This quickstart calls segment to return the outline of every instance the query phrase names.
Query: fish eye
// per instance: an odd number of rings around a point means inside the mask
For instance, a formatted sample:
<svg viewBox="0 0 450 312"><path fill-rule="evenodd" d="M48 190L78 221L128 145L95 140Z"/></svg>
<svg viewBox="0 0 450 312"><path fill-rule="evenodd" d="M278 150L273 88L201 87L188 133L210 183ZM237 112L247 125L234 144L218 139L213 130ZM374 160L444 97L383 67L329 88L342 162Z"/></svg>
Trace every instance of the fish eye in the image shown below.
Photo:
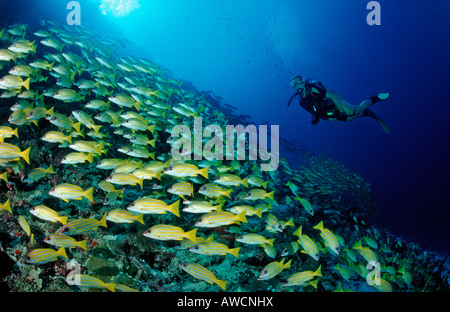
<svg viewBox="0 0 450 312"><path fill-rule="evenodd" d="M192 248L192 249L197 250L199 249L199 246L198 245L194 245Z"/></svg>
<svg viewBox="0 0 450 312"><path fill-rule="evenodd" d="M63 232L68 232L71 230L69 229L71 228L67 227L63 229Z"/></svg>

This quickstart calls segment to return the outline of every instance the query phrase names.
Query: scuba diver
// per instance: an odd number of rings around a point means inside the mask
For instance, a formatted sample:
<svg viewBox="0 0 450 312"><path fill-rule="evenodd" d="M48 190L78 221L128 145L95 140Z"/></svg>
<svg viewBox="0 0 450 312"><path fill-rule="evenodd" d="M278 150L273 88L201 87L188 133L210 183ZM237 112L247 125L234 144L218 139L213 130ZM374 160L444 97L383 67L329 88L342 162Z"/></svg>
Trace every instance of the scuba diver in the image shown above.
<svg viewBox="0 0 450 312"><path fill-rule="evenodd" d="M321 82L311 79L303 80L302 76L294 76L292 80L291 84L297 92L289 99L288 106L298 96L299 104L307 111L312 114L313 119L312 122L313 125L317 124L321 119L326 120L350 121L360 117L372 117L377 121L386 133L390 133L385 123L373 112L368 108L377 102L386 100L389 96L389 93L381 93L376 96L371 96L370 100L363 101L360 105L353 105L349 103L342 97L324 86Z"/></svg>

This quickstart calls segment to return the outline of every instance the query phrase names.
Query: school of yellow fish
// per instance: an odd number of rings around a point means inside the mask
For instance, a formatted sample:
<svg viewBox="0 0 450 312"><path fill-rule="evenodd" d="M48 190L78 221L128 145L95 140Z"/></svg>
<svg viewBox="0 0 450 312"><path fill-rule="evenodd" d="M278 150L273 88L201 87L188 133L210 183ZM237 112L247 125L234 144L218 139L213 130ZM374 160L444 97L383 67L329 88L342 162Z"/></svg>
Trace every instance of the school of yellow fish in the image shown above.
<svg viewBox="0 0 450 312"><path fill-rule="evenodd" d="M230 257L235 261L263 253L265 262L248 273L260 283L278 278L277 291L329 289L330 279L337 280L335 290L342 291L341 282L358 279L365 284L371 272L368 263L381 263L381 273L377 283L369 283L377 291L408 290L413 284L414 274L418 274L412 259L394 254L375 229L349 231L355 238L345 241L345 229L331 230L339 225L327 221L319 200L338 187L337 174L330 174L329 184L325 185L325 177L308 169L292 170L283 158L277 172L260 173L258 161L175 160L170 156L171 130L175 125L183 124L192 127L194 117L201 116L206 124L227 125L227 117L203 96L183 89L180 81L171 77L171 73L148 60L119 55L120 44L114 40L102 37L81 26L71 27L48 21L45 26L11 25L0 30L1 104L10 106L11 114L2 119L0 130L0 175L3 190L12 182L40 186L45 189L41 202L46 198L56 198L59 204L50 207L43 204L28 207L7 192L2 192L0 207L2 223L9 214L27 236L21 240L27 252L13 254L14 247L7 250L11 257L30 266L40 267L70 260L74 250L78 250L86 260L93 248L89 234L95 231L110 235L109 230L116 223L145 227L142 236L168 249L173 248L171 241L179 242L180 252L208 257ZM211 291L230 289L229 276L192 261L181 261L178 266L179 274L191 282L199 280L211 284ZM83 273L73 271L65 276L65 283L87 289L93 288L114 291L136 291L139 285L125 285L99 278L82 269ZM296 207L297 216L283 220L278 212L282 206ZM80 211L90 209L90 215L80 216L67 205L80 204ZM76 181L72 175L62 175L68 169L87 173ZM40 238L44 232L46 237L40 240L29 223L40 224ZM50 151L46 164L38 162L44 151ZM244 289L233 279L232 290ZM57 152L64 155L58 162L52 157ZM363 227L364 221L355 218L355 226ZM166 215L165 223L156 223L160 215ZM318 288L325 276L327 285ZM61 226L52 232L55 223ZM195 279L189 280L185 271Z"/></svg>

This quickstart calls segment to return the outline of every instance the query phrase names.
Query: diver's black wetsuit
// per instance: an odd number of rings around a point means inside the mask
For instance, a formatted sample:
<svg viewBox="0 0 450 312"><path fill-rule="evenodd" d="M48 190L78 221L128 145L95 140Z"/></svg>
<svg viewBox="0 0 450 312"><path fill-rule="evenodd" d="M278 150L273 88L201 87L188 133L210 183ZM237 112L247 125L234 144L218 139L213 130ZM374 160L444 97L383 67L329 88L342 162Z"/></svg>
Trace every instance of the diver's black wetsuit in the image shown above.
<svg viewBox="0 0 450 312"><path fill-rule="evenodd" d="M320 119L329 120L337 120L346 121L348 116L344 113L341 113L339 110L331 100L326 98L327 91L321 82L311 79L305 80L305 96L302 96L304 90L297 90L297 93L292 96L290 100L288 106L295 97L299 95L298 99L299 105L303 107L307 111L311 113L313 117L312 124L314 125L318 123Z"/></svg>

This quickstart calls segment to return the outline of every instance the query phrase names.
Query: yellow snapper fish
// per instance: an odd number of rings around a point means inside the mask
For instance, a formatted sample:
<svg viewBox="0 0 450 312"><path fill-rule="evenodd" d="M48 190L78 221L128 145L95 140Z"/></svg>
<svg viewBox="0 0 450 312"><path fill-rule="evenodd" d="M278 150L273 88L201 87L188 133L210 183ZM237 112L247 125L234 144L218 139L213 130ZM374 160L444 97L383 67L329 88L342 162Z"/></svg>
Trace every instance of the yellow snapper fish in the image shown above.
<svg viewBox="0 0 450 312"><path fill-rule="evenodd" d="M31 147L23 151L20 150L20 148L14 145L6 143L0 143L0 159L7 160L13 160L19 158L23 158L28 164L30 163L29 159L29 155Z"/></svg>
<svg viewBox="0 0 450 312"><path fill-rule="evenodd" d="M150 170L142 169L137 169L133 171L132 170L132 174L136 176L138 178L146 180L151 180L155 178L159 180L161 180L161 171L154 172Z"/></svg>
<svg viewBox="0 0 450 312"><path fill-rule="evenodd" d="M260 245L267 244L271 246L273 246L275 239L270 239L266 238L263 236L258 234L254 234L250 233L251 234L246 234L242 235L237 238L236 237L236 241L247 244L256 245Z"/></svg>
<svg viewBox="0 0 450 312"><path fill-rule="evenodd" d="M111 292L115 292L115 288L116 284L114 283L105 283L101 280L95 277L84 274L75 273L75 271L71 271L66 277L66 281L68 285L75 285L84 288L105 288L111 291Z"/></svg>
<svg viewBox="0 0 450 312"><path fill-rule="evenodd" d="M293 235L298 236L298 243L302 246L303 250L300 252L307 254L317 261L319 260L319 250L316 243L310 238L305 234L302 234L302 226L301 226L295 231L294 231Z"/></svg>
<svg viewBox="0 0 450 312"><path fill-rule="evenodd" d="M193 184L185 181L179 181L172 185L167 188L167 192L177 195L184 199L184 196L193 196L194 193L193 188Z"/></svg>
<svg viewBox="0 0 450 312"><path fill-rule="evenodd" d="M127 160L114 158L105 158L107 159L102 159L99 164L96 165L96 168L100 169L109 170L113 170L119 166L127 162Z"/></svg>
<svg viewBox="0 0 450 312"><path fill-rule="evenodd" d="M123 190L119 189L115 189L115 187L110 183L104 180L98 183L98 187L102 189L104 191L108 193L116 193L118 197L123 198Z"/></svg>
<svg viewBox="0 0 450 312"><path fill-rule="evenodd" d="M75 238L69 236L58 233L54 233L43 239L45 240L43 241L48 244L56 247L73 248L78 247L87 250L87 240L78 241L77 242Z"/></svg>
<svg viewBox="0 0 450 312"><path fill-rule="evenodd" d="M136 200L127 207L128 210L138 213L145 214L164 214L168 212L172 213L178 217L180 216L179 211L179 207L180 199L169 205L164 202L164 201L148 197L144 197Z"/></svg>
<svg viewBox="0 0 450 312"><path fill-rule="evenodd" d="M79 122L75 123L72 119L62 114L57 113L55 112L53 116L47 116L46 119L50 121L53 124L60 128L66 129L67 130L74 129L78 132L80 132L81 122Z"/></svg>
<svg viewBox="0 0 450 312"><path fill-rule="evenodd" d="M234 257L238 257L239 255L240 247L230 249L229 247L224 244L219 243L215 242L210 242L207 241L200 243L193 246L189 249L190 251L198 254L207 255L225 255L230 254L234 256Z"/></svg>
<svg viewBox="0 0 450 312"><path fill-rule="evenodd" d="M159 224L154 226L153 226L144 232L143 235L150 238L158 240L166 241L173 240L182 240L186 238L194 242L197 242L196 234L198 229L194 229L190 231L186 232L179 227L163 224Z"/></svg>
<svg viewBox="0 0 450 312"><path fill-rule="evenodd" d="M306 271L295 273L288 278L282 282L281 286L302 286L306 284L309 285L314 286L312 287L317 288L317 280L313 282L309 282L315 277L322 277L321 268L320 264L318 268L315 272L311 271Z"/></svg>
<svg viewBox="0 0 450 312"><path fill-rule="evenodd" d="M234 190L230 189L224 189L217 185L211 183L207 183L199 188L199 193L207 197L213 198L217 198L223 196L230 198L231 198L230 193Z"/></svg>
<svg viewBox="0 0 450 312"><path fill-rule="evenodd" d="M63 224L63 225L67 223L67 221L68 217L64 216L59 216L59 214L54 210L44 205L37 205L39 206L35 206L30 209L30 213L43 220L51 222L59 222Z"/></svg>
<svg viewBox="0 0 450 312"><path fill-rule="evenodd" d="M42 118L46 118L49 116L53 116L54 114L54 107L52 107L49 109L48 109L44 107L35 107L35 108L30 110L27 115L27 120L39 120Z"/></svg>
<svg viewBox="0 0 450 312"><path fill-rule="evenodd" d="M33 245L34 234L31 233L31 229L26 219L23 215L20 215L18 218L18 222L21 227L24 231L30 238L31 245L32 243Z"/></svg>
<svg viewBox="0 0 450 312"><path fill-rule="evenodd" d="M18 55L17 53L12 53L11 51L4 49L0 49L0 61L8 61L13 60L15 63Z"/></svg>
<svg viewBox="0 0 450 312"><path fill-rule="evenodd" d="M87 161L90 163L92 163L93 159L93 154L91 153L85 154L87 153L79 152L72 152L74 153L70 153L63 157L63 159L61 161L62 164L73 164L71 165L84 163Z"/></svg>
<svg viewBox="0 0 450 312"><path fill-rule="evenodd" d="M91 219L79 219L71 221L62 226L58 231L58 233L71 236L81 234L90 231L96 230L99 226L106 227L107 227L106 218L106 212L101 220Z"/></svg>
<svg viewBox="0 0 450 312"><path fill-rule="evenodd" d="M193 202L188 202L186 207L182 209L184 210L183 211L191 213L207 213L215 211L219 212L223 210L222 209L223 203L218 205L214 206L209 202L205 201L191 201Z"/></svg>
<svg viewBox="0 0 450 312"><path fill-rule="evenodd" d="M18 133L18 128L14 129L14 130L11 128L7 126L0 126L0 143L3 143L5 138L11 138L13 135L19 138Z"/></svg>
<svg viewBox="0 0 450 312"><path fill-rule="evenodd" d="M66 135L64 133L57 131L48 131L48 132L44 134L44 135L41 139L44 141L51 143L62 143L65 141L66 141L71 144L72 142L72 134Z"/></svg>
<svg viewBox="0 0 450 312"><path fill-rule="evenodd" d="M265 223L266 221L266 230L268 230L270 232L283 232L283 228L282 225L276 216L272 214L269 214L266 218Z"/></svg>
<svg viewBox="0 0 450 312"><path fill-rule="evenodd" d="M10 89L19 89L23 87L27 90L29 90L30 86L30 78L28 78L24 81L21 77L12 75L6 75L0 79L0 88L3 89L9 90Z"/></svg>
<svg viewBox="0 0 450 312"><path fill-rule="evenodd" d="M8 73L12 75L23 77L28 77L35 74L36 72L36 70L31 68L30 66L24 65L17 65L10 69Z"/></svg>
<svg viewBox="0 0 450 312"><path fill-rule="evenodd" d="M155 125L149 125L147 121L139 119L133 118L131 118L121 123L121 126L123 126L129 129L139 131L148 131L152 133L153 133L155 129Z"/></svg>
<svg viewBox="0 0 450 312"><path fill-rule="evenodd" d="M93 129L95 133L98 133L100 129L103 126L99 125L95 125L93 120L92 119L91 115L89 115L85 112L81 110L77 110L72 112L73 116L80 122L88 128L91 129Z"/></svg>
<svg viewBox="0 0 450 312"><path fill-rule="evenodd" d="M109 101L122 107L127 107L129 108L134 107L138 112L140 109L140 107L142 103L141 101L136 101L131 97L125 94L121 93L115 95L108 98Z"/></svg>
<svg viewBox="0 0 450 312"><path fill-rule="evenodd" d="M84 191L81 187L74 185L66 183L62 184L58 185L53 188L49 191L49 194L53 196L61 199L66 202L69 202L70 199L78 200L82 200L83 196L91 202L94 202L93 195L93 187L90 188Z"/></svg>
<svg viewBox="0 0 450 312"><path fill-rule="evenodd" d="M338 239L330 230L323 227L323 221L322 221L312 228L319 230L321 236L324 241L326 246L336 255L338 256L339 254L339 243Z"/></svg>
<svg viewBox="0 0 450 312"><path fill-rule="evenodd" d="M205 281L210 284L216 284L224 290L226 290L227 281L220 280L210 271L201 265L196 263L180 263L180 268L189 274L198 279Z"/></svg>
<svg viewBox="0 0 450 312"><path fill-rule="evenodd" d="M79 152L94 153L98 155L105 153L103 141L102 140L99 144L95 141L89 141L79 140L69 145L69 149L70 148Z"/></svg>
<svg viewBox="0 0 450 312"><path fill-rule="evenodd" d="M235 223L240 224L240 222L248 223L244 212L239 213L241 214L236 215L230 212L226 212L222 211L223 212L211 212L201 217L196 221L195 226L200 227L218 227Z"/></svg>
<svg viewBox="0 0 450 312"><path fill-rule="evenodd" d="M176 164L172 165L164 170L164 174L174 176L179 178L188 177L195 177L200 174L201 175L207 179L208 179L208 173L209 167L207 167L200 169L195 165L186 163L178 163L180 164Z"/></svg>
<svg viewBox="0 0 450 312"><path fill-rule="evenodd" d="M67 103L76 102L83 102L85 99L85 95L82 95L74 90L66 88L58 90L54 93L52 97L58 100L60 100Z"/></svg>
<svg viewBox="0 0 450 312"><path fill-rule="evenodd" d="M253 216L255 215L259 217L260 219L262 216L262 208L255 209L254 207L246 205L238 205L230 208L227 210L235 214L238 214L242 212L243 211L245 211L247 217L248 216Z"/></svg>
<svg viewBox="0 0 450 312"><path fill-rule="evenodd" d="M265 266L263 270L259 273L258 280L267 280L272 278L276 276L280 273L285 269L290 268L291 263L292 259L290 260L286 263L284 263L285 259L283 259L279 262L275 262L277 261L272 262Z"/></svg>
<svg viewBox="0 0 450 312"><path fill-rule="evenodd" d="M61 247L57 252L53 249L48 248L36 249L33 250L28 253L26 262L32 264L42 264L55 261L59 258L57 257L62 257L66 259L68 259L66 252L64 247Z"/></svg>
<svg viewBox="0 0 450 312"><path fill-rule="evenodd" d="M136 221L141 223L144 224L143 218L143 214L134 214L131 212L126 210L120 209L115 209L110 211L109 211L107 215L106 220L117 223L132 223Z"/></svg>
<svg viewBox="0 0 450 312"><path fill-rule="evenodd" d="M106 180L106 181L114 184L123 185L134 185L138 184L143 190L143 179L141 179L137 178L134 174L128 173L124 173L120 172L118 173L114 173L109 176Z"/></svg>
<svg viewBox="0 0 450 312"><path fill-rule="evenodd" d="M262 188L266 189L268 182L269 181L261 181L263 180L259 177L255 175L250 175L248 178L248 184L249 184L256 187L264 187Z"/></svg>
<svg viewBox="0 0 450 312"><path fill-rule="evenodd" d="M231 174L223 174L219 176L219 179L214 180L215 183L227 186L238 186L242 184L243 185L247 188L248 188L248 178L242 179L239 177L235 175Z"/></svg>
<svg viewBox="0 0 450 312"><path fill-rule="evenodd" d="M47 169L41 168L35 168L31 170L27 173L27 177L24 181L28 183L31 183L36 182L43 178L48 174L53 174L55 173L51 164Z"/></svg>
<svg viewBox="0 0 450 312"><path fill-rule="evenodd" d="M5 203L0 205L0 212L5 211L6 211L12 214L11 208L10 205L10 200L8 199Z"/></svg>
<svg viewBox="0 0 450 312"><path fill-rule="evenodd" d="M261 189L252 189L244 196L244 200L256 200L268 198L272 200L274 199L274 191L272 191L268 193L265 191Z"/></svg>
<svg viewBox="0 0 450 312"><path fill-rule="evenodd" d="M142 158L150 158L155 159L155 152L151 152L146 149L146 148L139 146L134 146L132 147L127 147L119 148L118 151L126 154L129 156L133 157Z"/></svg>
<svg viewBox="0 0 450 312"><path fill-rule="evenodd" d="M368 262L374 261L377 262L378 260L377 254L374 251L367 247L363 247L362 245L362 241L360 239L358 242L353 245L353 249L357 250L364 259Z"/></svg>
<svg viewBox="0 0 450 312"><path fill-rule="evenodd" d="M312 216L314 215L314 210L310 202L304 198L301 198L297 195L294 199L294 200L298 200L307 212Z"/></svg>

